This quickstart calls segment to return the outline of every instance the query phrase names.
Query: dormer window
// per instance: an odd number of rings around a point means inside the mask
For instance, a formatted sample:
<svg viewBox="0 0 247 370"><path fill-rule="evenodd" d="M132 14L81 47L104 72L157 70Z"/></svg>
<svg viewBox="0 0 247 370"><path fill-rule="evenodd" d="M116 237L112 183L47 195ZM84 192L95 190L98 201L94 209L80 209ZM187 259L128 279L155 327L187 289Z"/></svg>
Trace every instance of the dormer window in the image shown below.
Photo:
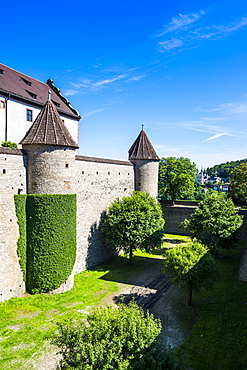
<svg viewBox="0 0 247 370"><path fill-rule="evenodd" d="M37 94L35 94L31 92L26 90L28 93L33 99L37 99Z"/></svg>
<svg viewBox="0 0 247 370"><path fill-rule="evenodd" d="M52 100L52 101L56 107L60 107L60 103L58 103Z"/></svg>
<svg viewBox="0 0 247 370"><path fill-rule="evenodd" d="M32 84L32 82L27 80L22 77L22 80L29 86L33 85Z"/></svg>
<svg viewBox="0 0 247 370"><path fill-rule="evenodd" d="M3 75L4 73L3 74L4 70L2 69L0 69L0 75Z"/></svg>

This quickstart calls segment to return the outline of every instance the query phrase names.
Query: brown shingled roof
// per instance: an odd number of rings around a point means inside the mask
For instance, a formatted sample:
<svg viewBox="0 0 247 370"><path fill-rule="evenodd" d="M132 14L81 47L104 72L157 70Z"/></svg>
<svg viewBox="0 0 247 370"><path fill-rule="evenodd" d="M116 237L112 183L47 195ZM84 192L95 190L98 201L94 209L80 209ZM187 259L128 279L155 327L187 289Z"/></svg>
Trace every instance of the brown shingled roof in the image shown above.
<svg viewBox="0 0 247 370"><path fill-rule="evenodd" d="M36 106L42 108L46 101L48 96L48 90L51 90L51 99L55 104L60 114L67 115L77 120L81 119L79 112L72 107L67 99L63 97L59 89L54 85L53 81L49 79L46 84L44 83L17 71L2 64L0 64L0 71L3 71L0 74L0 93L4 94L5 96L9 96L19 101L23 101L31 105Z"/></svg>
<svg viewBox="0 0 247 370"><path fill-rule="evenodd" d="M46 104L44 106L23 139L21 140L20 144L24 145L37 144L41 144L61 146L67 146L71 147L78 148L78 146L70 134L68 130L63 122L60 117L55 106L51 100L47 100Z"/></svg>
<svg viewBox="0 0 247 370"><path fill-rule="evenodd" d="M141 130L141 131L137 138L131 147L129 151L129 160L145 159L156 160L160 160L160 159L154 149L144 130Z"/></svg>

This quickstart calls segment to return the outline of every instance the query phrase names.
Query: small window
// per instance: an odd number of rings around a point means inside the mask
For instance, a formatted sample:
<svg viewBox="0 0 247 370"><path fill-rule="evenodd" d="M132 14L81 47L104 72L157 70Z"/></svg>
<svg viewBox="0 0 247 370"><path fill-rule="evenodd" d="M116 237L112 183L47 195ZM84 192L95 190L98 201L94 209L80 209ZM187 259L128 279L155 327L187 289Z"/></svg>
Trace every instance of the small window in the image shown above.
<svg viewBox="0 0 247 370"><path fill-rule="evenodd" d="M2 100L0 100L0 108L3 109L5 108L5 102Z"/></svg>
<svg viewBox="0 0 247 370"><path fill-rule="evenodd" d="M32 82L27 80L23 78L21 79L29 86L33 85L32 84Z"/></svg>
<svg viewBox="0 0 247 370"><path fill-rule="evenodd" d="M98 171L97 170L96 175L98 175Z"/></svg>
<svg viewBox="0 0 247 370"><path fill-rule="evenodd" d="M33 99L37 99L37 94L35 94L31 92L26 90L28 93Z"/></svg>
<svg viewBox="0 0 247 370"><path fill-rule="evenodd" d="M30 122L34 121L33 120L33 117L32 112L33 114L32 110L27 109L26 114L26 120Z"/></svg>
<svg viewBox="0 0 247 370"><path fill-rule="evenodd" d="M3 75L4 73L3 74L4 70L2 69L0 69L0 75Z"/></svg>
<svg viewBox="0 0 247 370"><path fill-rule="evenodd" d="M108 175L110 175L110 172L108 172Z"/></svg>
<svg viewBox="0 0 247 370"><path fill-rule="evenodd" d="M82 174L84 174L84 171L82 171Z"/></svg>
<svg viewBox="0 0 247 370"><path fill-rule="evenodd" d="M60 103L58 103L52 100L52 101L56 107L60 107Z"/></svg>
<svg viewBox="0 0 247 370"><path fill-rule="evenodd" d="M3 174L6 174L6 169L3 169Z"/></svg>
<svg viewBox="0 0 247 370"><path fill-rule="evenodd" d="M138 182L138 186L141 186L141 182Z"/></svg>
<svg viewBox="0 0 247 370"><path fill-rule="evenodd" d="M69 163L65 163L65 168L69 168Z"/></svg>

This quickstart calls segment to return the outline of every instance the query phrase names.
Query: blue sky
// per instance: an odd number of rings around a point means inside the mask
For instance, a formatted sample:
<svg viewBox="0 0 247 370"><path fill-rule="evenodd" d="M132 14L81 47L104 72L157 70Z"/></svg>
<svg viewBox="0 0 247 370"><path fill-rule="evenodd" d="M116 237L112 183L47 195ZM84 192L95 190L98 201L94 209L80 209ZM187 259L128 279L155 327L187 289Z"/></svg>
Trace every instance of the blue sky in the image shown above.
<svg viewBox="0 0 247 370"><path fill-rule="evenodd" d="M1 26L2 32L0 54L2 63L44 82L50 77L83 117L80 124L80 154L108 158L127 159L127 152L144 124L144 128L160 156L190 157L200 168L247 157L247 1L182 1L104 0L60 1L54 0L14 1L1 3Z"/></svg>

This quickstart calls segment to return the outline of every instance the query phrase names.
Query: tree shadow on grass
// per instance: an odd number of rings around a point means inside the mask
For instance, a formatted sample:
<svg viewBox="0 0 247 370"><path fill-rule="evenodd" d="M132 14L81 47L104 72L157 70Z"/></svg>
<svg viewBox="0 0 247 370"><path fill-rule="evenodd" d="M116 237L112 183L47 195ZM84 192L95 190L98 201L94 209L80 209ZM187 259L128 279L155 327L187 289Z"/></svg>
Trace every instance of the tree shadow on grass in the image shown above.
<svg viewBox="0 0 247 370"><path fill-rule="evenodd" d="M119 256L109 261L91 268L90 270L95 271L107 271L100 279L107 281L113 281L119 283L142 286L144 286L148 288L152 281L158 277L162 273L163 265L163 260L159 258L155 258L138 256L133 256L133 263L131 266L127 257L123 256Z"/></svg>

